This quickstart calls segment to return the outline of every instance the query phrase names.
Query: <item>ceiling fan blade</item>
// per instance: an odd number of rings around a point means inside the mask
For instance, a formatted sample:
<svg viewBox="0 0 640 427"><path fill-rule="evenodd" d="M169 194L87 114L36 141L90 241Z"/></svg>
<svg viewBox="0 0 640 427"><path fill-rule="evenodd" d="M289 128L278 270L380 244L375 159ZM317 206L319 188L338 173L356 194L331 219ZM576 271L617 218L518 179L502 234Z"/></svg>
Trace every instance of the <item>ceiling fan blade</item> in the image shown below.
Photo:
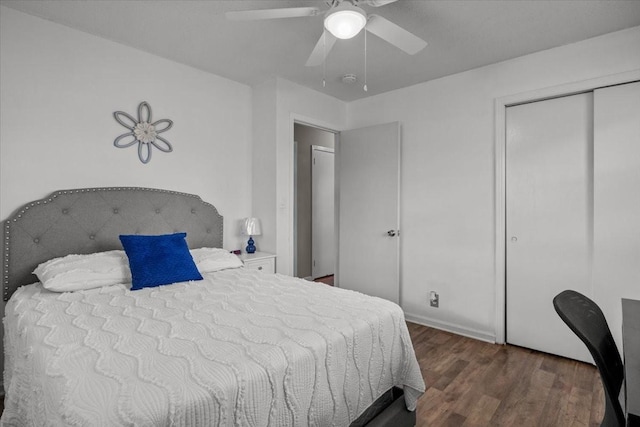
<svg viewBox="0 0 640 427"><path fill-rule="evenodd" d="M305 65L309 67L314 66L320 65L325 61L326 57L332 48L335 43L337 38L329 32L325 30L320 37L307 61Z"/></svg>
<svg viewBox="0 0 640 427"><path fill-rule="evenodd" d="M392 3L396 2L398 0L360 0L363 1L366 5L374 7L379 7Z"/></svg>
<svg viewBox="0 0 640 427"><path fill-rule="evenodd" d="M411 55L415 54L427 46L427 42L418 37L392 22L378 15L370 15L365 29L407 53Z"/></svg>
<svg viewBox="0 0 640 427"><path fill-rule="evenodd" d="M320 13L320 9L315 7L299 7L297 8L287 8L271 9L255 10L233 11L229 11L225 13L225 17L229 20L265 20L270 19L291 18L300 17L315 16Z"/></svg>

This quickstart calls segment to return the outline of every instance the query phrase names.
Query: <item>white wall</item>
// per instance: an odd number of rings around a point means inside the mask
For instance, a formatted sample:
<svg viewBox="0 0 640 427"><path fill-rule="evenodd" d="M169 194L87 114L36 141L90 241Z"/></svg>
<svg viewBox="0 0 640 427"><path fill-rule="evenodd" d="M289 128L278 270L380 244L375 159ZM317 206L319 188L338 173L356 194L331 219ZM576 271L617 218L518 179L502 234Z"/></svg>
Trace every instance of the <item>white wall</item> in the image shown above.
<svg viewBox="0 0 640 427"><path fill-rule="evenodd" d="M251 213L251 157L252 93L250 87L7 8L0 8L0 121L0 217L4 218L21 205L58 189L101 186L140 186L169 189L197 194L217 207L228 225ZM138 160L136 147L121 149L113 146L113 139L128 131L114 120L113 111L124 111L136 117L138 104L144 100L150 103L154 120L166 118L173 120L173 128L162 135L173 145L173 153L154 151L151 161L145 165ZM225 227L224 245L229 248L238 248L242 240L236 227Z"/></svg>
<svg viewBox="0 0 640 427"><path fill-rule="evenodd" d="M228 226L251 213L251 149L252 103L250 87L0 6L0 217L5 218L24 203L40 198L57 189L105 186L140 186L169 189L196 194L215 205L225 219L224 246L237 249L243 240L235 227ZM162 135L172 143L174 151L168 154L155 151L149 164L144 165L138 160L136 148L120 149L113 146L113 140L126 130L113 119L113 111L124 111L136 117L138 104L143 101L150 102L154 120L165 118L173 120L174 127Z"/></svg>
<svg viewBox="0 0 640 427"><path fill-rule="evenodd" d="M341 130L345 128L346 118L346 103L324 94L301 86L283 79L278 79L276 142L276 151L277 223L278 237L277 241L278 265L278 272L293 275L293 213L294 209L293 160L293 148L294 120L302 121L332 130Z"/></svg>
<svg viewBox="0 0 640 427"><path fill-rule="evenodd" d="M276 153L275 147L276 141L277 110L276 106L277 98L277 83L275 79L271 79L253 88L253 143L252 166L253 170L252 177L252 216L260 218L262 225L262 235L254 238L258 250L277 253L276 204L277 190L275 183ZM276 259L276 268L278 265L278 259Z"/></svg>
<svg viewBox="0 0 640 427"><path fill-rule="evenodd" d="M401 215L402 241L402 305L408 318L489 340L494 339L496 331L495 283L497 275L503 273L494 271L495 232L494 155L494 100L500 97L552 86L623 72L640 68L640 26L630 29L488 66L354 102L348 103L348 127L353 128L398 120L402 123L402 196ZM441 300L439 309L428 308L427 295L430 290L439 291Z"/></svg>
<svg viewBox="0 0 640 427"><path fill-rule="evenodd" d="M294 120L333 130L341 130L345 128L346 118L346 103L324 94L301 86L283 79L276 78L254 88L254 102L259 103L262 108L254 108L254 181L253 208L254 214L262 219L264 234L259 241L263 250L277 253L277 272L285 274L293 275L293 189L293 142ZM272 126L271 118L275 118L275 130Z"/></svg>

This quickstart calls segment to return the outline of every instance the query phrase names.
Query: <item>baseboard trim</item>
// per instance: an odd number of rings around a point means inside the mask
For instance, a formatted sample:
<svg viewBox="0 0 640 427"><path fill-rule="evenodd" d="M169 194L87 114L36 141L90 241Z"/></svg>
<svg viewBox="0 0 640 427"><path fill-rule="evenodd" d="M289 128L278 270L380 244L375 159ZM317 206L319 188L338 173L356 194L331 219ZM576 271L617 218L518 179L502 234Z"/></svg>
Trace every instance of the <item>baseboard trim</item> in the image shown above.
<svg viewBox="0 0 640 427"><path fill-rule="evenodd" d="M447 322L444 322L419 315L415 315L410 313L405 313L405 319L411 322L460 335L471 338L491 343L496 343L495 335L480 331L464 327Z"/></svg>

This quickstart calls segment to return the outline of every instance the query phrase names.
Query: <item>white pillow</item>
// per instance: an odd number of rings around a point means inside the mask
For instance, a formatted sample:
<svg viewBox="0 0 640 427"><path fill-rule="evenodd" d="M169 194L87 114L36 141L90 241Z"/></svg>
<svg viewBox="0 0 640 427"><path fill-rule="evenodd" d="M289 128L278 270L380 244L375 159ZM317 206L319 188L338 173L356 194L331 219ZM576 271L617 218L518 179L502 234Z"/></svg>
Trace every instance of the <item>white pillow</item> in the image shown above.
<svg viewBox="0 0 640 427"><path fill-rule="evenodd" d="M209 273L225 269L242 267L243 265L242 261L235 255L226 250L218 248L199 248L190 250L193 259L200 273Z"/></svg>
<svg viewBox="0 0 640 427"><path fill-rule="evenodd" d="M128 260L124 251L118 250L102 252L84 255L78 255L74 254L59 258L55 258L39 265L33 272L47 290L57 292L64 292L84 290L124 283L131 283L131 274L129 269Z"/></svg>
<svg viewBox="0 0 640 427"><path fill-rule="evenodd" d="M82 255L74 254L59 258L54 258L39 265L33 272L38 277L44 288L54 292L66 292L91 289L106 286L131 283L131 276L128 259L123 249ZM190 251L197 268L202 273L208 273L230 268L242 267L243 263L237 256L223 249L215 248L199 248Z"/></svg>

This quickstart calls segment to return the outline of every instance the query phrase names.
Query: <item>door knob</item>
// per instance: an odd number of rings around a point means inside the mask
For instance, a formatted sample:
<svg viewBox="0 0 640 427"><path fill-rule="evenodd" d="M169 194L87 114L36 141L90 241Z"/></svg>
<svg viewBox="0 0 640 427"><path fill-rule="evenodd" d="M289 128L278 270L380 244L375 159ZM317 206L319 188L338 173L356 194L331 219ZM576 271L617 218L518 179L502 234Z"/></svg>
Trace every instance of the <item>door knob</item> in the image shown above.
<svg viewBox="0 0 640 427"><path fill-rule="evenodd" d="M399 230L391 230L387 231L388 236L393 237L397 236L398 234L399 236Z"/></svg>

